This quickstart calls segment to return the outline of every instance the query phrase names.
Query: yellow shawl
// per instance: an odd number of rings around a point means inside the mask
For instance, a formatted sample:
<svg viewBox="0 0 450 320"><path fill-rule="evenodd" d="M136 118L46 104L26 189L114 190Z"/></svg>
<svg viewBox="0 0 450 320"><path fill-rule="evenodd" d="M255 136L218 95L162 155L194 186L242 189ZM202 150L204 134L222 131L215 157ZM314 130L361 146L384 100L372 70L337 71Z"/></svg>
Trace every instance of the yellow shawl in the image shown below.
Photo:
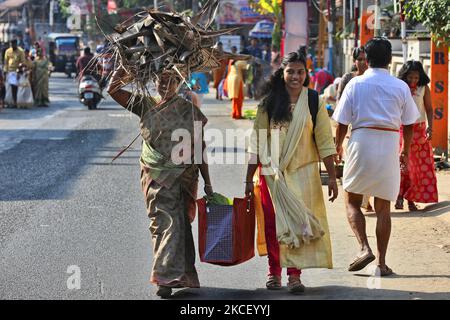
<svg viewBox="0 0 450 320"><path fill-rule="evenodd" d="M295 152L310 112L309 110L307 88L303 88L298 100L293 114L293 118L289 125L286 138L282 146L279 145L279 129L270 131L270 137L269 141L259 141L262 152L259 152L260 160L263 166L261 172L265 177L270 192L276 215L276 225L277 237L280 244L284 244L291 248L298 248L303 244L315 239L321 238L325 233L318 220L306 206L302 200L294 195L287 186L284 175L287 168ZM268 153L269 147L271 155L269 157ZM269 119L266 124L269 126Z"/></svg>

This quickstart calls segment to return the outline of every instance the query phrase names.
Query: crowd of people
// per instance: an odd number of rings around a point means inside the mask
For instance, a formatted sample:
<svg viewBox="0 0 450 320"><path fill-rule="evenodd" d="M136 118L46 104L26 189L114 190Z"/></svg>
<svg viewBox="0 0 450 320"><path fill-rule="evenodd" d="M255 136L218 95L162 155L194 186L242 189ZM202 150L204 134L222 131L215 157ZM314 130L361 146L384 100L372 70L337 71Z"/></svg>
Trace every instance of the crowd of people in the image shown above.
<svg viewBox="0 0 450 320"><path fill-rule="evenodd" d="M14 39L10 41L10 47L5 50L3 58L3 67L0 71L0 108L30 108L34 106L41 107L46 107L50 104L49 97L49 72L51 68L50 64L45 55L45 49L41 42L36 41L31 49L20 47L18 39Z"/></svg>
<svg viewBox="0 0 450 320"><path fill-rule="evenodd" d="M385 260L391 231L390 202L395 200L397 209L403 205L403 199L408 200L410 211L414 202L438 202L437 192L430 141L433 127L428 79L420 62L410 61L404 65L398 77L391 76L388 70L392 57L391 43L386 38L373 38L363 47L353 49L354 69L336 80L325 70L314 70L305 48L288 54L282 59L263 88L265 94L258 107L249 150L250 157L245 180L245 195L253 197L255 185L259 188L261 205L264 212L264 229L269 268L266 286L269 290L282 289L282 268L287 267L288 290L295 294L305 291L301 278L302 268L332 268L332 246L320 176L317 163L322 160L328 173L328 197L332 203L338 196L338 191L335 165L344 161L343 186L348 221L360 245L360 251L348 267L349 271L359 271L376 259L378 276L388 276L394 273ZM206 160L197 165L192 161L177 166L170 160L175 142L171 140L171 129L183 128L193 133L195 120L205 125L207 121L192 95L186 94L183 98L175 92L181 80L179 76L169 72L162 75L156 85L161 99L136 99L137 103L131 110L140 118L143 147L141 158L141 182L150 222L154 253L151 281L158 286L157 295L166 298L171 296L173 288L189 287L196 288L200 286L195 264L195 253L191 225L194 215L199 171L205 182L205 193L212 196L213 188ZM233 119L240 119L244 93L244 71L249 63L244 60L229 60L215 75L214 87L220 91L221 82L233 104ZM374 197L374 209L376 216L377 254L373 253L367 239L365 218L361 210L364 197ZM126 76L126 71L120 68L115 70L108 92L120 105L127 109L131 94L121 88L120 80ZM202 134L193 138L205 147ZM278 152L268 154L271 145L277 145ZM333 138L332 121L338 126ZM221 99L221 93L217 91L216 99ZM344 142L348 139L344 158Z"/></svg>

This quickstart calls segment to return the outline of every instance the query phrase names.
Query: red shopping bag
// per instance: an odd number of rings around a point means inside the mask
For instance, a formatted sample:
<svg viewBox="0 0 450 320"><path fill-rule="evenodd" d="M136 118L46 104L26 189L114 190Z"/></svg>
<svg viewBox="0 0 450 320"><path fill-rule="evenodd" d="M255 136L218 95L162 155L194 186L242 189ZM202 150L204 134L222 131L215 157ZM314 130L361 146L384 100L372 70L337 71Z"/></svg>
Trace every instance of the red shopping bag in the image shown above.
<svg viewBox="0 0 450 320"><path fill-rule="evenodd" d="M255 255L254 251L255 237L255 213L253 201L247 198L234 198L233 205L208 205L205 199L201 199L197 200L198 207L199 239L199 255L202 262L225 266L230 266L242 263L250 259Z"/></svg>

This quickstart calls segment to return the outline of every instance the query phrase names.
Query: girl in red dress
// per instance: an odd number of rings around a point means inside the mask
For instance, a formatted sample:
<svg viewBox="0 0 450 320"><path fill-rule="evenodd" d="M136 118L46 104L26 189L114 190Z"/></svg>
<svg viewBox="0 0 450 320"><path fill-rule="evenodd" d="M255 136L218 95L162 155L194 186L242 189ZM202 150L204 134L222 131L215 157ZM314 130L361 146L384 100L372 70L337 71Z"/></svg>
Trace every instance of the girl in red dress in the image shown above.
<svg viewBox="0 0 450 320"><path fill-rule="evenodd" d="M427 203L438 202L437 182L435 173L433 153L430 141L432 137L433 119L433 114L430 90L428 86L430 80L424 71L422 64L418 61L411 60L405 63L401 69L398 77L406 82L409 86L414 99L421 115L414 125L412 141L409 154L403 155L408 157L408 164L407 168L402 168L401 173L401 183L399 195L395 207L397 209L403 209L403 199L407 199L409 211L417 211L418 209L414 202Z"/></svg>

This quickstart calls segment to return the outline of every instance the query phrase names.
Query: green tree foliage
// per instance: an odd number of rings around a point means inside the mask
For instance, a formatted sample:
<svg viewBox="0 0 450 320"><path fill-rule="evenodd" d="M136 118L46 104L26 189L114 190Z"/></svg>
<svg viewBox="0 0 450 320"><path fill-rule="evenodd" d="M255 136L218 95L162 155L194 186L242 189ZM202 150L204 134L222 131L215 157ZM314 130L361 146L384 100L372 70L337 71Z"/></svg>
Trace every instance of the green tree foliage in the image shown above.
<svg viewBox="0 0 450 320"><path fill-rule="evenodd" d="M445 43L446 45L450 45L450 0L410 0L405 2L404 12L408 18L421 23L430 31L433 41L440 43Z"/></svg>
<svg viewBox="0 0 450 320"><path fill-rule="evenodd" d="M70 4L70 0L59 0L59 5L61 12L64 17L68 17L70 14L69 10Z"/></svg>
<svg viewBox="0 0 450 320"><path fill-rule="evenodd" d="M280 49L282 34L281 28L282 22L282 0L248 0L249 4L252 9L261 14L267 15L271 15L274 20L274 30L272 34L272 44L276 50Z"/></svg>

